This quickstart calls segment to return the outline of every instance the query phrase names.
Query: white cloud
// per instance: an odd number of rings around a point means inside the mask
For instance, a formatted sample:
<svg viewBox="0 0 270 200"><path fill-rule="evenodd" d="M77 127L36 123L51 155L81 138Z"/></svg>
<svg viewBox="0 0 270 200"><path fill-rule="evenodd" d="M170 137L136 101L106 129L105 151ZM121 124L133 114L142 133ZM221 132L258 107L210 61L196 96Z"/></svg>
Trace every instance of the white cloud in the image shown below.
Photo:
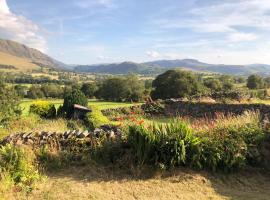
<svg viewBox="0 0 270 200"><path fill-rule="evenodd" d="M152 58L157 58L161 56L159 52L155 51L148 51L146 52L147 56L148 56Z"/></svg>
<svg viewBox="0 0 270 200"><path fill-rule="evenodd" d="M38 26L31 21L24 17L19 15L17 15L11 12L7 4L6 0L0 0L0 37L2 38L6 38L20 42L34 48L38 49L42 51L46 51L46 41L43 36L40 35L41 30Z"/></svg>
<svg viewBox="0 0 270 200"><path fill-rule="evenodd" d="M268 0L239 0L235 1L225 0L218 3L205 6L201 7L193 8L189 10L185 13L187 17L183 18L183 12L180 16L172 17L168 17L170 13L164 14L154 21L162 28L189 28L197 32L210 32L223 33L236 31L236 26L242 26L258 28L266 30L270 30L270 17L269 19L270 1Z"/></svg>
<svg viewBox="0 0 270 200"><path fill-rule="evenodd" d="M228 39L232 42L238 42L249 41L253 41L259 38L258 37L256 34L249 33L245 33L235 32L236 33L231 33L228 37Z"/></svg>

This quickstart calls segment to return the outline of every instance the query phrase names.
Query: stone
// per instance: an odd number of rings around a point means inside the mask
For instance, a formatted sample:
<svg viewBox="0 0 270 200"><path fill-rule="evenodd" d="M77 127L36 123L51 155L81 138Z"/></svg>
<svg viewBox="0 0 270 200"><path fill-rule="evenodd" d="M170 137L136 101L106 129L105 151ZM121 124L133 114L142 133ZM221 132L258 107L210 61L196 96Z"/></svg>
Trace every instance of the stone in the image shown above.
<svg viewBox="0 0 270 200"><path fill-rule="evenodd" d="M83 133L82 131L78 137L80 138L84 138L89 136L89 132L88 131L84 131Z"/></svg>

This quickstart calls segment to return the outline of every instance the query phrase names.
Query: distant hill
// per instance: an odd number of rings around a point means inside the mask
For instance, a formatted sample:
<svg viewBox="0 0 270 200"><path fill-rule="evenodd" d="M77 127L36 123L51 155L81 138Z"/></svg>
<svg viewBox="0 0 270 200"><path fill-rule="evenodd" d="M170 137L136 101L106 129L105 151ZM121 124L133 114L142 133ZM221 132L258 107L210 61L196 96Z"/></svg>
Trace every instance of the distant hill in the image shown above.
<svg viewBox="0 0 270 200"><path fill-rule="evenodd" d="M51 68L56 68L56 69L65 67L65 64L62 63L50 57L43 53L38 50L28 47L26 45L18 43L10 40L6 40L0 39L0 65L5 65L14 66L15 69L21 71L26 71L30 70L37 69L41 66Z"/></svg>
<svg viewBox="0 0 270 200"><path fill-rule="evenodd" d="M75 67L74 70L74 71L78 72L95 73L117 74L126 74L130 73L143 74L154 74L165 71L159 68L148 66L144 64L142 64L131 62L124 62L122 63L107 64L91 65L80 65Z"/></svg>
<svg viewBox="0 0 270 200"><path fill-rule="evenodd" d="M154 75L159 74L169 69L175 69L173 68L189 70L199 72L205 72L225 74L242 75L247 75L251 74L256 73L264 75L270 75L270 65L259 64L245 65L232 65L214 64L210 64L204 63L194 59L184 59L182 60L160 60L149 62L141 63L127 62L110 64L90 65L83 65L74 67L74 71L80 72L95 73L121 74L136 73L146 75L150 75L148 74Z"/></svg>

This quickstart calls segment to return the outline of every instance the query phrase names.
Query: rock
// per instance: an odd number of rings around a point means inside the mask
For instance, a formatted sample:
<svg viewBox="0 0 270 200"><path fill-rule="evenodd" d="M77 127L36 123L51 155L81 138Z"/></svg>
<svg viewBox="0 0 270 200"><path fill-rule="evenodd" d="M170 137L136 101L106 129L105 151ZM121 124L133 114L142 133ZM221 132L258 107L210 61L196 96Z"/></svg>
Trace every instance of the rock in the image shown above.
<svg viewBox="0 0 270 200"><path fill-rule="evenodd" d="M90 133L87 131L83 131L85 132L81 132L79 136L77 137L82 138L88 137Z"/></svg>

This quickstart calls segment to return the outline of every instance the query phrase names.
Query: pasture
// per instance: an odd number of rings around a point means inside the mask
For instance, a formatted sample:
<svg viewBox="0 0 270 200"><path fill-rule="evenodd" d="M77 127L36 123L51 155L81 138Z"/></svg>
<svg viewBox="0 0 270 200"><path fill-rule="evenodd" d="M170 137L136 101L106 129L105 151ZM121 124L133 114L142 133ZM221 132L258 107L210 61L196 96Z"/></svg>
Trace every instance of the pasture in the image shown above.
<svg viewBox="0 0 270 200"><path fill-rule="evenodd" d="M138 105L141 103L131 103L123 102L125 103L119 102L114 102L102 101L94 99L90 99L88 102L88 106L95 106L101 110L108 109L123 107L129 107L134 105ZM24 116L28 115L31 104L36 100L26 99L25 99L21 102L20 106L22 110ZM54 104L57 110L58 107L63 104L63 100L61 99L46 99L46 101L48 101Z"/></svg>

